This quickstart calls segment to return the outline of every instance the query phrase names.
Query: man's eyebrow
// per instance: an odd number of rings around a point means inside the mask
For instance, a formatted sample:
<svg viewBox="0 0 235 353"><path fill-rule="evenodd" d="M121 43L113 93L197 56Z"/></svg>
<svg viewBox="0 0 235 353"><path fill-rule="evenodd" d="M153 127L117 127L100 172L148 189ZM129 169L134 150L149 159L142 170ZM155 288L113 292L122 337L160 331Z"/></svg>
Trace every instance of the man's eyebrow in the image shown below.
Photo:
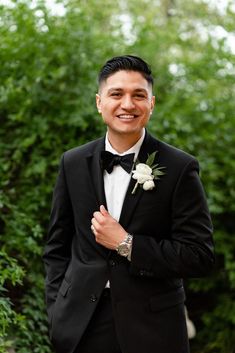
<svg viewBox="0 0 235 353"><path fill-rule="evenodd" d="M148 91L146 89L142 88L138 88L133 91L138 92L143 92L147 93Z"/></svg>
<svg viewBox="0 0 235 353"><path fill-rule="evenodd" d="M116 87L112 87L108 89L108 93L110 93L114 91L120 91L120 92L124 90L121 88ZM132 91L137 92L143 92L148 93L146 89L142 88L137 88Z"/></svg>
<svg viewBox="0 0 235 353"><path fill-rule="evenodd" d="M123 89L122 88L114 87L110 87L112 88L108 89L108 93L112 92L113 91L123 91Z"/></svg>

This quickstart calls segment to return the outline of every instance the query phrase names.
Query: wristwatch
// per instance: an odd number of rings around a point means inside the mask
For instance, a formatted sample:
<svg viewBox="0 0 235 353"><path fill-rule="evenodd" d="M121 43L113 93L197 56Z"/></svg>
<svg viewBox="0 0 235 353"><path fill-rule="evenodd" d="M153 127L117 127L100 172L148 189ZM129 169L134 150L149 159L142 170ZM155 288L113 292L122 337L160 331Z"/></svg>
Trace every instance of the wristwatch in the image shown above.
<svg viewBox="0 0 235 353"><path fill-rule="evenodd" d="M126 257L130 260L130 256L132 248L133 235L132 235L128 233L126 237L123 242L122 242L117 246L116 250L119 255Z"/></svg>

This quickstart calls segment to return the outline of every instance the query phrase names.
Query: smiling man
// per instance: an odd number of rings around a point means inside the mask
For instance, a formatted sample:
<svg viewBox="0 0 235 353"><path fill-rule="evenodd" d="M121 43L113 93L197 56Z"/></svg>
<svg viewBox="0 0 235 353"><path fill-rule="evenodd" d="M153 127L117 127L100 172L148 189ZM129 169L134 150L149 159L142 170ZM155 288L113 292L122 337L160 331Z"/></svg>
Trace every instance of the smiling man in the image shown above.
<svg viewBox="0 0 235 353"><path fill-rule="evenodd" d="M54 193L49 232L44 257L47 275L46 282L46 293L51 339L57 353L189 353L185 319L184 304L185 297L182 278L204 276L213 268L214 260L211 222L203 189L198 175L199 169L198 163L194 157L151 136L145 129L154 107L153 79L149 65L139 57L127 55L114 58L106 62L99 74L99 91L96 97L97 108L107 126L106 136L66 152L62 158Z"/></svg>
<svg viewBox="0 0 235 353"><path fill-rule="evenodd" d="M139 139L143 133L143 129L147 124L153 109L155 101L155 98L152 93L152 82L149 78L149 82L139 71L120 70L110 76L104 81L101 77L99 93L96 97L98 110L102 115L104 121L108 128L108 138L114 148L120 153L124 152L134 145Z"/></svg>

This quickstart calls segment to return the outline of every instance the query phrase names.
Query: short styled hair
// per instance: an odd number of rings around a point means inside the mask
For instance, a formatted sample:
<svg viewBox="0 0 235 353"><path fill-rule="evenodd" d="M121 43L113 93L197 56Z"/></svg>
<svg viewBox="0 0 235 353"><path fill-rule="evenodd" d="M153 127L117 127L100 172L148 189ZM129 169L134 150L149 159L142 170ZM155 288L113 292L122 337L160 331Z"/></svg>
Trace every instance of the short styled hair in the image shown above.
<svg viewBox="0 0 235 353"><path fill-rule="evenodd" d="M154 82L150 66L142 59L139 57L131 55L125 55L121 56L117 56L107 61L101 69L98 78L98 82L99 86L110 76L115 73L121 70L132 71L136 71L142 74L143 76L152 87Z"/></svg>

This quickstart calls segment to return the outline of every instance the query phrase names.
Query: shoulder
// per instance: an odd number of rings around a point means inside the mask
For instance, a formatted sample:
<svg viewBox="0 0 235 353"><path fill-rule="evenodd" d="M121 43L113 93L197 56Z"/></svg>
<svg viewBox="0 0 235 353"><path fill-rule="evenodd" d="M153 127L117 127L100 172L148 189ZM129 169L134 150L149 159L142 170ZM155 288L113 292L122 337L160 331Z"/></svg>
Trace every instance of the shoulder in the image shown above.
<svg viewBox="0 0 235 353"><path fill-rule="evenodd" d="M152 136L151 137L155 143L158 155L158 161L160 165L164 165L171 168L172 172L174 169L175 171L183 168L188 165L192 165L193 166L197 169L199 168L198 163L196 157L181 149L175 146L171 145Z"/></svg>
<svg viewBox="0 0 235 353"><path fill-rule="evenodd" d="M100 150L102 150L104 147L104 137L102 137L87 143L80 146L75 147L65 152L64 152L63 156L65 161L68 162L83 158L86 158Z"/></svg>
<svg viewBox="0 0 235 353"><path fill-rule="evenodd" d="M172 145L171 145L159 140L159 150L166 158L166 156L172 160L182 161L187 163L193 160L196 160L195 156L194 156L183 150Z"/></svg>

